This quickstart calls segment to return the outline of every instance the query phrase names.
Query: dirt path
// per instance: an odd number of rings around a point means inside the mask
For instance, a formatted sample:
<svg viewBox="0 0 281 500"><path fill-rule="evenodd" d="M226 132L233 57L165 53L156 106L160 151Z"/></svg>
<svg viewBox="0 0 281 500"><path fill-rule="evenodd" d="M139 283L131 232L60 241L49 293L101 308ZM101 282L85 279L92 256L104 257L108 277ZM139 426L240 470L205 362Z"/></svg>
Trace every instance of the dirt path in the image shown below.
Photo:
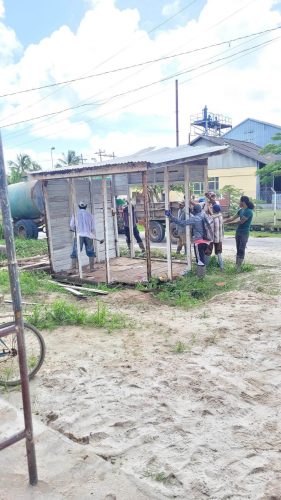
<svg viewBox="0 0 281 500"><path fill-rule="evenodd" d="M101 330L86 328L60 328L54 332L45 334L48 353L44 366L31 385L34 412L48 425L101 457L112 464L115 471L123 471L148 499L180 498L190 500L240 498L273 500L281 498L281 440L280 436L281 380L281 340L280 297L247 291L226 293L214 299L207 305L187 311L161 305L147 294L126 290L108 296L105 300L112 310L124 311L133 321L128 329L108 334ZM12 403L20 407L19 393L13 392L5 396Z"/></svg>

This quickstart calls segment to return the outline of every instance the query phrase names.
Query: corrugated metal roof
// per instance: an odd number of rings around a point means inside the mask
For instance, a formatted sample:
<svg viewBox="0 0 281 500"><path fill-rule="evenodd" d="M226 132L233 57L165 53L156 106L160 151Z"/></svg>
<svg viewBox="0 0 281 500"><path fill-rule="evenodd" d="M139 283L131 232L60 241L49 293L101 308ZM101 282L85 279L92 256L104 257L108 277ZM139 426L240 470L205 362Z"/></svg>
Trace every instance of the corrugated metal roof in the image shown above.
<svg viewBox="0 0 281 500"><path fill-rule="evenodd" d="M278 159L278 155L268 155L264 156L260 154L261 147L254 144L246 141L242 141L234 139L229 139L224 136L222 137L213 137L204 135L196 138L191 143L192 145L197 143L201 139L207 140L211 143L220 145L225 144L231 146L235 152L237 152L245 156L253 159L261 163L266 164Z"/></svg>
<svg viewBox="0 0 281 500"><path fill-rule="evenodd" d="M123 167L123 173L126 169L130 172L162 167L166 165L193 161L207 158L210 156L221 154L227 150L228 146L224 145L219 145L212 147L201 146L196 148L186 145L173 148L166 147L160 149L154 148L148 148L129 156L111 159L110 162L101 162L90 164L76 165L72 167L60 168L49 170L39 171L30 173L30 177L34 177L40 179L55 176L59 176L63 177L74 173L82 176L91 175L99 175L100 171L106 169L109 176L111 172L111 167Z"/></svg>

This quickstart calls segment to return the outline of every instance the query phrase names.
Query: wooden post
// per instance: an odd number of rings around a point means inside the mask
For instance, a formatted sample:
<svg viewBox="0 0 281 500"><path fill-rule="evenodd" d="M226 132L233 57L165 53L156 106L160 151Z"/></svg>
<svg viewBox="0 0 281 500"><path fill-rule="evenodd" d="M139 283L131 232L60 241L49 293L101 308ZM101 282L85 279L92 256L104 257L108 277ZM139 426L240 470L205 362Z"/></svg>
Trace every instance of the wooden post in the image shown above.
<svg viewBox="0 0 281 500"><path fill-rule="evenodd" d="M74 185L75 180L71 178L70 180L69 178L70 185L71 205L72 203L73 212L75 227L75 235L77 247L77 254L78 262L79 276L81 280L83 276L82 264L81 262L80 241L78 224L77 209L77 203L76 194L75 183Z"/></svg>
<svg viewBox="0 0 281 500"><path fill-rule="evenodd" d="M208 164L204 165L204 191L203 195L204 194L209 191L208 182Z"/></svg>
<svg viewBox="0 0 281 500"><path fill-rule="evenodd" d="M189 216L190 197L189 182L189 166L185 164L184 171L184 180L185 200L185 204L186 218L190 217ZM190 226L186 226L186 254L187 270L191 270L191 233Z"/></svg>
<svg viewBox="0 0 281 500"><path fill-rule="evenodd" d="M106 276L106 283L109 284L110 282L110 274L109 253L109 247L108 226L108 215L107 210L108 206L107 199L107 187L106 176L102 175L102 184L103 202L103 206L104 218L103 216L104 223L105 243L104 241L105 247L105 254Z"/></svg>
<svg viewBox="0 0 281 500"><path fill-rule="evenodd" d="M53 273L54 271L53 265L54 261L54 256L52 238L52 232L50 214L49 205L48 192L47 187L48 181L42 181L42 187L44 199L45 219L46 230L47 240L49 259L50 261L50 266Z"/></svg>
<svg viewBox="0 0 281 500"><path fill-rule="evenodd" d="M115 243L116 257L120 257L120 253L118 237L118 228L117 211L116 200L115 181L115 175L112 175L111 186L111 191L112 207L114 215L113 214L113 219L114 233Z"/></svg>
<svg viewBox="0 0 281 500"><path fill-rule="evenodd" d="M94 177L90 177L90 191L91 197L90 195L91 203L91 211L94 218L94 221L96 233L95 236L98 237L97 230L97 213L95 207L95 200L96 194L94 190L94 184L96 179L96 182L100 182ZM95 242L94 240L94 245L96 256L96 262L100 263L100 245Z"/></svg>
<svg viewBox="0 0 281 500"><path fill-rule="evenodd" d="M134 244L133 225L133 211L132 207L131 190L131 189L128 183L127 199L128 203L128 214L129 228L130 242L131 240L130 247L130 257L133 258L135 257Z"/></svg>
<svg viewBox="0 0 281 500"><path fill-rule="evenodd" d="M166 235L167 265L167 269L168 279L172 280L172 270L171 249L170 228L170 222L169 217L166 217ZM168 167L165 167L164 172L164 182L165 204L165 210L169 210L169 174Z"/></svg>
<svg viewBox="0 0 281 500"><path fill-rule="evenodd" d="M147 280L149 281L151 278L152 273L151 270L151 253L150 248L149 227L149 202L147 184L147 173L145 170L142 174L143 193L144 205L144 213L145 235L146 256L147 268Z"/></svg>

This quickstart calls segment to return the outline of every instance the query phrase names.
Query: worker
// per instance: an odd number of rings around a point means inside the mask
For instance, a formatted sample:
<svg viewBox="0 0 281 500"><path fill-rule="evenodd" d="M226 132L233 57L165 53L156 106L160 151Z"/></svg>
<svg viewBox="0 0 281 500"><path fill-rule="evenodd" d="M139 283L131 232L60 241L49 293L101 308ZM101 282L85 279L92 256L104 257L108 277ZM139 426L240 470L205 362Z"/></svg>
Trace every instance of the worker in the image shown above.
<svg viewBox="0 0 281 500"><path fill-rule="evenodd" d="M177 247L176 254L180 255L183 246L186 254L186 231L185 227L179 226L178 226L177 230L177 234L178 242ZM182 220L186 220L185 202L180 200L179 204L178 215L178 219Z"/></svg>
<svg viewBox="0 0 281 500"><path fill-rule="evenodd" d="M209 263L212 252L214 248L218 261L219 266L222 272L224 268L222 254L222 246L224 235L224 226L223 219L221 211L221 208L219 204L214 204L212 207L213 213L212 217L213 225L212 223L213 231L213 242L211 242L205 252L206 255L205 260L207 266Z"/></svg>
<svg viewBox="0 0 281 500"><path fill-rule="evenodd" d="M218 200L216 199L216 195L214 192L208 191L210 192L205 193L205 203L204 208L205 212L209 215L212 215L213 213L213 205L218 204L218 205L220 204Z"/></svg>
<svg viewBox="0 0 281 500"><path fill-rule="evenodd" d="M248 196L243 195L240 199L240 207L237 213L232 217L225 220L225 223L231 223L239 219L240 219L236 232L235 238L236 240L236 247L237 251L236 256L236 267L237 271L240 271L245 257L245 251L249 236L250 228L253 217L254 204L250 200Z"/></svg>
<svg viewBox="0 0 281 500"><path fill-rule="evenodd" d="M201 205L197 204L193 208L192 215L185 220L181 220L173 216L169 210L165 211L165 215L170 218L170 220L180 226L185 227L188 225L192 227L192 238L194 245L194 249L197 265L197 275L199 278L203 278L205 274L205 252L213 237L211 225L209 219L207 215L202 209Z"/></svg>
<svg viewBox="0 0 281 500"><path fill-rule="evenodd" d="M78 206L77 218L78 226L78 232L80 244L80 252L82 252L84 245L86 253L89 259L89 263L90 271L94 271L94 259L96 255L94 249L93 240L95 236L95 224L93 215L87 211L87 204L81 201ZM75 234L71 256L72 262L72 270L75 270L77 266L77 239ZM76 233L77 229L75 225L75 219L73 214L70 223L70 230Z"/></svg>
<svg viewBox="0 0 281 500"><path fill-rule="evenodd" d="M124 232L125 232L128 251L130 254L131 246L130 230L129 225L129 209L128 204L124 207L123 211L124 227ZM132 218L133 234L139 246L142 251L142 253L145 253L145 248L141 238L139 232L137 225L138 219L137 221L137 216L136 216L134 207L132 204Z"/></svg>

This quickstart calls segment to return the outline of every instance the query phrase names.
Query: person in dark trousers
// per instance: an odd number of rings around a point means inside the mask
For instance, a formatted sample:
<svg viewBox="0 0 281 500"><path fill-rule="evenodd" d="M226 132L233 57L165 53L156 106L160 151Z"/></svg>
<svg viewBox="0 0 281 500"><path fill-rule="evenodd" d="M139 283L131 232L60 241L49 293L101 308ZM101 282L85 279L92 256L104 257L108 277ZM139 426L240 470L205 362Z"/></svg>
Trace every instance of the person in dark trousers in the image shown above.
<svg viewBox="0 0 281 500"><path fill-rule="evenodd" d="M178 255L181 254L181 251L184 246L185 253L186 255L186 231L185 227L181 227L179 226L177 230L177 236L178 240L176 252ZM183 201L179 202L178 219L183 220L187 219L186 218L185 203L186 202Z"/></svg>
<svg viewBox="0 0 281 500"><path fill-rule="evenodd" d="M70 226L70 230L75 233L78 231L80 246L80 253L85 245L86 256L88 256L90 269L91 271L94 270L94 259L96 255L94 249L93 243L93 239L95 236L95 224L93 215L87 211L87 204L81 201L78 206L79 208L77 214L78 229L75 226L75 221L74 216L71 217ZM77 241L75 236L73 244L72 252L70 256L72 261L72 268L73 272L76 269L78 261L77 258Z"/></svg>
<svg viewBox="0 0 281 500"><path fill-rule="evenodd" d="M124 231L126 236L126 240L128 248L129 253L130 252L131 246L130 234L129 225L129 209L128 205L126 205L123 210L124 227ZM132 206L132 214L133 222L132 220L133 229L133 233L136 240L139 246L143 253L145 252L145 248L141 238L139 232L137 225L138 220L135 213L134 206Z"/></svg>
<svg viewBox="0 0 281 500"><path fill-rule="evenodd" d="M245 251L249 236L250 228L252 221L254 213L254 204L250 200L248 196L242 196L240 199L240 208L236 215L226 220L225 223L230 223L240 219L236 232L235 238L236 240L236 247L237 251L236 258L236 267L239 272L240 269L245 257Z"/></svg>
<svg viewBox="0 0 281 500"><path fill-rule="evenodd" d="M205 274L205 270L206 264L205 257L206 259L205 253L207 248L210 243L210 240L207 240L205 236L206 230L206 226L212 233L212 230L209 219L205 212L202 209L201 205L197 204L193 206L193 208L191 216L185 220L181 220L171 215L171 211L165 211L165 215L170 218L171 221L182 227L184 227L188 225L192 227L192 240L194 245L194 249L197 265L197 275L199 278L203 278Z"/></svg>

